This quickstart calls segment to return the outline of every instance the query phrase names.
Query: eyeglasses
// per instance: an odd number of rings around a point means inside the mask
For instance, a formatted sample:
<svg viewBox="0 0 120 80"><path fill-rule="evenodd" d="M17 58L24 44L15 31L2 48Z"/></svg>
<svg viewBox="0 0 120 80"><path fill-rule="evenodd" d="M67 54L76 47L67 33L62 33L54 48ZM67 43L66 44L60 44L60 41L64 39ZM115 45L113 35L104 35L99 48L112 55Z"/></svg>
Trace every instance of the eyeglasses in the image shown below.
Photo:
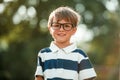
<svg viewBox="0 0 120 80"><path fill-rule="evenodd" d="M59 30L62 26L64 30L68 31L72 29L73 28L73 24L69 23L62 23L64 24L60 23L53 22L51 25L52 29L57 30Z"/></svg>

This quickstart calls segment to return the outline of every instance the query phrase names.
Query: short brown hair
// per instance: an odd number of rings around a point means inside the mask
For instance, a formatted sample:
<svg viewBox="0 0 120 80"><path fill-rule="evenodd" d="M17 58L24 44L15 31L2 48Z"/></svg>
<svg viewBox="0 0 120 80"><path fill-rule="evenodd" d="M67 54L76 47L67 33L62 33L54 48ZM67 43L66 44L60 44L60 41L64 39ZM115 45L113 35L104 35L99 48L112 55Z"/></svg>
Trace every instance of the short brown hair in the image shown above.
<svg viewBox="0 0 120 80"><path fill-rule="evenodd" d="M75 11L71 8L69 7L60 7L56 9L52 12L51 13L48 20L48 27L50 27L52 23L54 18L58 19L56 20L58 21L64 19L66 21L67 21L71 22L74 26L75 28L77 26L80 20L80 15Z"/></svg>

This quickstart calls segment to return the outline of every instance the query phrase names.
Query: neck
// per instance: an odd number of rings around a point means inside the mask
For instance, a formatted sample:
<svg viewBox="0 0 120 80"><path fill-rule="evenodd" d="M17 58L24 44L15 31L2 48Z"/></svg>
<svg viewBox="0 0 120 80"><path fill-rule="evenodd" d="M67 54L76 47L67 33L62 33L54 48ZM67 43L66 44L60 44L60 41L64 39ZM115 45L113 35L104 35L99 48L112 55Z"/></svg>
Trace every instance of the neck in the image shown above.
<svg viewBox="0 0 120 80"><path fill-rule="evenodd" d="M55 44L60 48L64 48L72 44L69 42L68 43L56 42L54 40L54 44Z"/></svg>

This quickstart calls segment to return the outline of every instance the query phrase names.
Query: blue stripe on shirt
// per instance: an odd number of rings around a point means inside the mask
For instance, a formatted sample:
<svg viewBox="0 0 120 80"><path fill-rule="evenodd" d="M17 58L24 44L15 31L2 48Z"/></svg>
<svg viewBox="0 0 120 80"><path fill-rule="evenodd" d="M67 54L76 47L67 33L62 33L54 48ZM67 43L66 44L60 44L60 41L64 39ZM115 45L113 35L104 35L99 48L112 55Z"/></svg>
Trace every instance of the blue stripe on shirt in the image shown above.
<svg viewBox="0 0 120 80"><path fill-rule="evenodd" d="M85 59L80 62L78 71L85 70L83 69L88 69L92 68L92 66L89 60L87 59Z"/></svg>
<svg viewBox="0 0 120 80"><path fill-rule="evenodd" d="M49 80L72 80L74 79L69 79L57 78L53 78L51 79L46 79Z"/></svg>
<svg viewBox="0 0 120 80"><path fill-rule="evenodd" d="M87 57L87 55L80 49L76 49L73 51L71 52L75 52L79 53L85 57Z"/></svg>
<svg viewBox="0 0 120 80"><path fill-rule="evenodd" d="M40 50L40 53L45 53L46 52L47 53L52 52L50 48L44 48Z"/></svg>
<svg viewBox="0 0 120 80"><path fill-rule="evenodd" d="M41 58L39 56L38 59L38 63L39 61L38 66L44 66L44 63L43 63Z"/></svg>
<svg viewBox="0 0 120 80"><path fill-rule="evenodd" d="M82 70L87 69L93 68L89 60L90 59L86 59L82 60L78 65L77 61L68 60L60 59L54 59L48 60L44 62L41 61L41 58L39 58L39 65L37 66L42 66L44 72L46 69L60 68L67 69L67 70L71 70L78 71L78 72Z"/></svg>
<svg viewBox="0 0 120 80"><path fill-rule="evenodd" d="M78 69L78 65L77 61L68 60L62 59L50 59L52 60L48 60L44 62L44 66L43 71L47 70L47 69L60 68L69 70L73 70L77 71Z"/></svg>

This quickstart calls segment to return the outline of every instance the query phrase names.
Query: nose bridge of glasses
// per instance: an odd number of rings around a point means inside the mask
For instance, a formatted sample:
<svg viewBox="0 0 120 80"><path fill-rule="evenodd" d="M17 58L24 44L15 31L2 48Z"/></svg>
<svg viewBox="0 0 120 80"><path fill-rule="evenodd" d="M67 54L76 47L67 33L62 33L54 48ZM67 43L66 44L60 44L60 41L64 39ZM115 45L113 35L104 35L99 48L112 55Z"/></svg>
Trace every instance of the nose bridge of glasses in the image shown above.
<svg viewBox="0 0 120 80"><path fill-rule="evenodd" d="M60 28L64 29L64 24L60 24L60 27L58 28L62 29Z"/></svg>

